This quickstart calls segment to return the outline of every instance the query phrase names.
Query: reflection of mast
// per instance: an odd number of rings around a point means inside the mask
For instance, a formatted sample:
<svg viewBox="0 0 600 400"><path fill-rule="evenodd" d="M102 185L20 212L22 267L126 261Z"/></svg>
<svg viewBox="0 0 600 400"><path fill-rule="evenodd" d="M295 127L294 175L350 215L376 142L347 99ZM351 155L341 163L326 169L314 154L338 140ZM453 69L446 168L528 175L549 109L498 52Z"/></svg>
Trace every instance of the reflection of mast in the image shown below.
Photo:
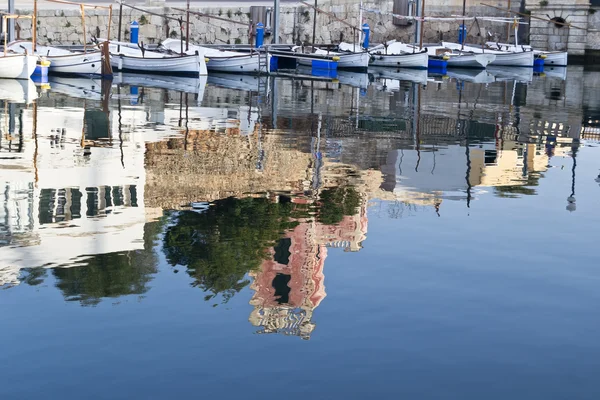
<svg viewBox="0 0 600 400"><path fill-rule="evenodd" d="M121 162L123 169L124 167L124 156L123 149L122 128L122 119L121 98L121 87L117 85L118 95L118 127L120 146Z"/></svg>
<svg viewBox="0 0 600 400"><path fill-rule="evenodd" d="M575 183L576 165L577 167L576 158L578 149L574 143L572 150L572 161L573 159L572 172L571 193L569 197L567 198L568 204L566 208L568 211L572 212L576 210L575 187Z"/></svg>
<svg viewBox="0 0 600 400"><path fill-rule="evenodd" d="M39 178L37 165L38 149L37 126L37 102L33 102L33 128L34 148L33 160L35 176L35 180L36 188Z"/></svg>
<svg viewBox="0 0 600 400"><path fill-rule="evenodd" d="M460 113L461 109L462 97L462 89L463 87L461 83L459 86L459 93L458 116L458 125L461 134L465 134L465 144L466 166L467 166L465 179L467 184L467 207L470 208L471 195L471 191L472 187L470 182L471 164L470 156L469 137L468 132L465 128L466 122L461 121Z"/></svg>

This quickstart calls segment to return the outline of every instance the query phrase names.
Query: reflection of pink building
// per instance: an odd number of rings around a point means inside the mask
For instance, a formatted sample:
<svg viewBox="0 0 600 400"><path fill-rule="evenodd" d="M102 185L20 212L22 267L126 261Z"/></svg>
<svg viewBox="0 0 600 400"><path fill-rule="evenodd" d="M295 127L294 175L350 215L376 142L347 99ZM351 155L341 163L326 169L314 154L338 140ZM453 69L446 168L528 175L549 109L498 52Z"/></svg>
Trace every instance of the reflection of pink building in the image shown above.
<svg viewBox="0 0 600 400"><path fill-rule="evenodd" d="M299 336L308 340L316 325L311 321L313 311L326 296L323 269L328 247L342 247L347 251L358 251L361 247L361 242L365 239L367 224L366 207L363 206L355 216L347 216L337 225L326 225L312 221L303 221L294 229L286 234L270 251L272 257L261 264L261 269L253 274L254 281L251 287L256 292L249 303L255 307L250 316L250 322L255 326L263 327L260 333L280 333Z"/></svg>

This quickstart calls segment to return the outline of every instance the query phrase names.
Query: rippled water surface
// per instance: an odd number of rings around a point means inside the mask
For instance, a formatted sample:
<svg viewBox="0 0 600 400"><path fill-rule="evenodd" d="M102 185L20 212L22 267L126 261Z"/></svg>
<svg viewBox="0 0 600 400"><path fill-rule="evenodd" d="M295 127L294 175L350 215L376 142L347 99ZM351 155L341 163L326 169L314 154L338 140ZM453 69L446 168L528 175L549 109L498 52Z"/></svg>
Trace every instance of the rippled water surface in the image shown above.
<svg viewBox="0 0 600 400"><path fill-rule="evenodd" d="M342 73L333 81L214 74L201 80L118 74L111 85L88 79L53 78L44 86L1 80L0 203L0 371L3 399L118 399L209 398L364 399L377 397L423 399L597 399L600 395L600 318L600 260L598 248L600 185L600 73L572 67L534 74L530 71L449 72L448 76L429 76L422 72L374 70L370 75Z"/></svg>

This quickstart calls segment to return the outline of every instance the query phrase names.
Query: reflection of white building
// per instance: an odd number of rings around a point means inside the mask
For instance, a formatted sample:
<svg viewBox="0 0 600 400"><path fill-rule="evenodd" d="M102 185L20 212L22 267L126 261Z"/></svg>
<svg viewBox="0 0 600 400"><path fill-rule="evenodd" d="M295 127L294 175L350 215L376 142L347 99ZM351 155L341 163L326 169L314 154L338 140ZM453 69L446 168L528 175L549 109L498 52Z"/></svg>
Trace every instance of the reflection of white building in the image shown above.
<svg viewBox="0 0 600 400"><path fill-rule="evenodd" d="M108 116L101 111L69 108L61 109L39 107L37 111L37 136L33 137L33 108L22 111L23 145L21 151L13 154L14 160L0 164L0 183L3 195L3 206L0 211L0 286L6 283L16 283L20 268L45 266L71 265L90 255L139 249L143 248L143 229L146 219L144 207L144 145L129 135L121 144L117 135L108 129L109 123Z"/></svg>
<svg viewBox="0 0 600 400"><path fill-rule="evenodd" d="M154 101L146 104L132 105L123 100L120 108L113 99L109 113L96 109L73 107L32 107L16 106L15 111L20 114L22 134L9 138L14 141L19 140L19 150L0 160L0 184L3 196L0 211L0 285L18 283L19 269L42 266L47 267L74 265L91 255L143 249L143 228L148 217L144 205L144 188L146 183L145 158L145 143L183 135L187 129L217 131L237 130L243 134L254 133L258 114L255 108L240 106L233 108L207 108ZM34 112L37 112L37 135L33 131ZM5 125L7 116L2 116L0 123Z"/></svg>

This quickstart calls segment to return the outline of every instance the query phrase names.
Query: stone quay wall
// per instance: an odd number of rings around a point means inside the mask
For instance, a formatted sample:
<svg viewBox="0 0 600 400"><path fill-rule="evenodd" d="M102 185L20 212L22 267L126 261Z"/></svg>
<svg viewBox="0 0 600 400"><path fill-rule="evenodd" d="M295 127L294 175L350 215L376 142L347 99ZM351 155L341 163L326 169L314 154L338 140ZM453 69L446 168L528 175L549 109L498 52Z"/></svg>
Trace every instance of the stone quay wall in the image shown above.
<svg viewBox="0 0 600 400"><path fill-rule="evenodd" d="M550 50L566 50L575 55L582 55L585 49L600 49L600 33L598 29L600 21L600 14L591 13L588 0L561 0L561 4L554 4L559 0L550 0L547 5L541 7L539 0L524 0L531 15L543 18L562 18L567 22L586 29L560 28L550 22L532 19L529 25L521 25L519 37L527 43L528 35L534 47ZM190 10L221 19L190 14L190 40L195 43L216 44L243 44L254 43L250 7L220 7L211 3L208 7L194 7ZM176 38L185 37L185 12L168 7L166 3L155 3L147 6L140 6L145 12L124 7L121 40L129 41L130 22L137 21L140 25L139 40L149 44L158 43L166 38ZM361 26L358 2L354 0L326 0L320 2L319 7L330 14L317 13L315 43L337 43L341 41L354 42L355 30L336 19L345 21L353 26ZM47 9L38 11L37 29L38 44L83 45L84 34L79 8L64 8L55 10ZM362 5L369 10L378 10L377 13L366 11L362 12L362 22L367 22L371 28L371 43L379 43L393 39L409 42L417 41L415 24L395 25L392 18L393 0L366 0ZM283 3L280 12L280 43L311 44L314 13L312 8L299 3ZM507 24L485 21L467 21L469 43L481 43L488 40L499 41L515 40L506 36L513 31ZM423 43L436 43L442 40L457 41L460 21L433 21L424 23ZM93 36L107 38L108 11L103 9L85 9L85 30L87 42ZM462 14L462 0L436 0L434 4L426 4L425 15L430 16L454 16ZM507 12L481 5L480 0L467 0L467 15L508 17ZM18 20L17 25L17 35L22 39L28 39L32 37L31 20ZM118 38L118 7L114 7L111 25L111 39ZM178 21L164 17L183 18L184 23L181 31ZM507 3L490 0L493 6L505 7ZM519 11L520 3L514 0L512 10ZM273 38L271 34L265 38L267 43L271 42ZM30 14L32 10L17 10L24 14Z"/></svg>

